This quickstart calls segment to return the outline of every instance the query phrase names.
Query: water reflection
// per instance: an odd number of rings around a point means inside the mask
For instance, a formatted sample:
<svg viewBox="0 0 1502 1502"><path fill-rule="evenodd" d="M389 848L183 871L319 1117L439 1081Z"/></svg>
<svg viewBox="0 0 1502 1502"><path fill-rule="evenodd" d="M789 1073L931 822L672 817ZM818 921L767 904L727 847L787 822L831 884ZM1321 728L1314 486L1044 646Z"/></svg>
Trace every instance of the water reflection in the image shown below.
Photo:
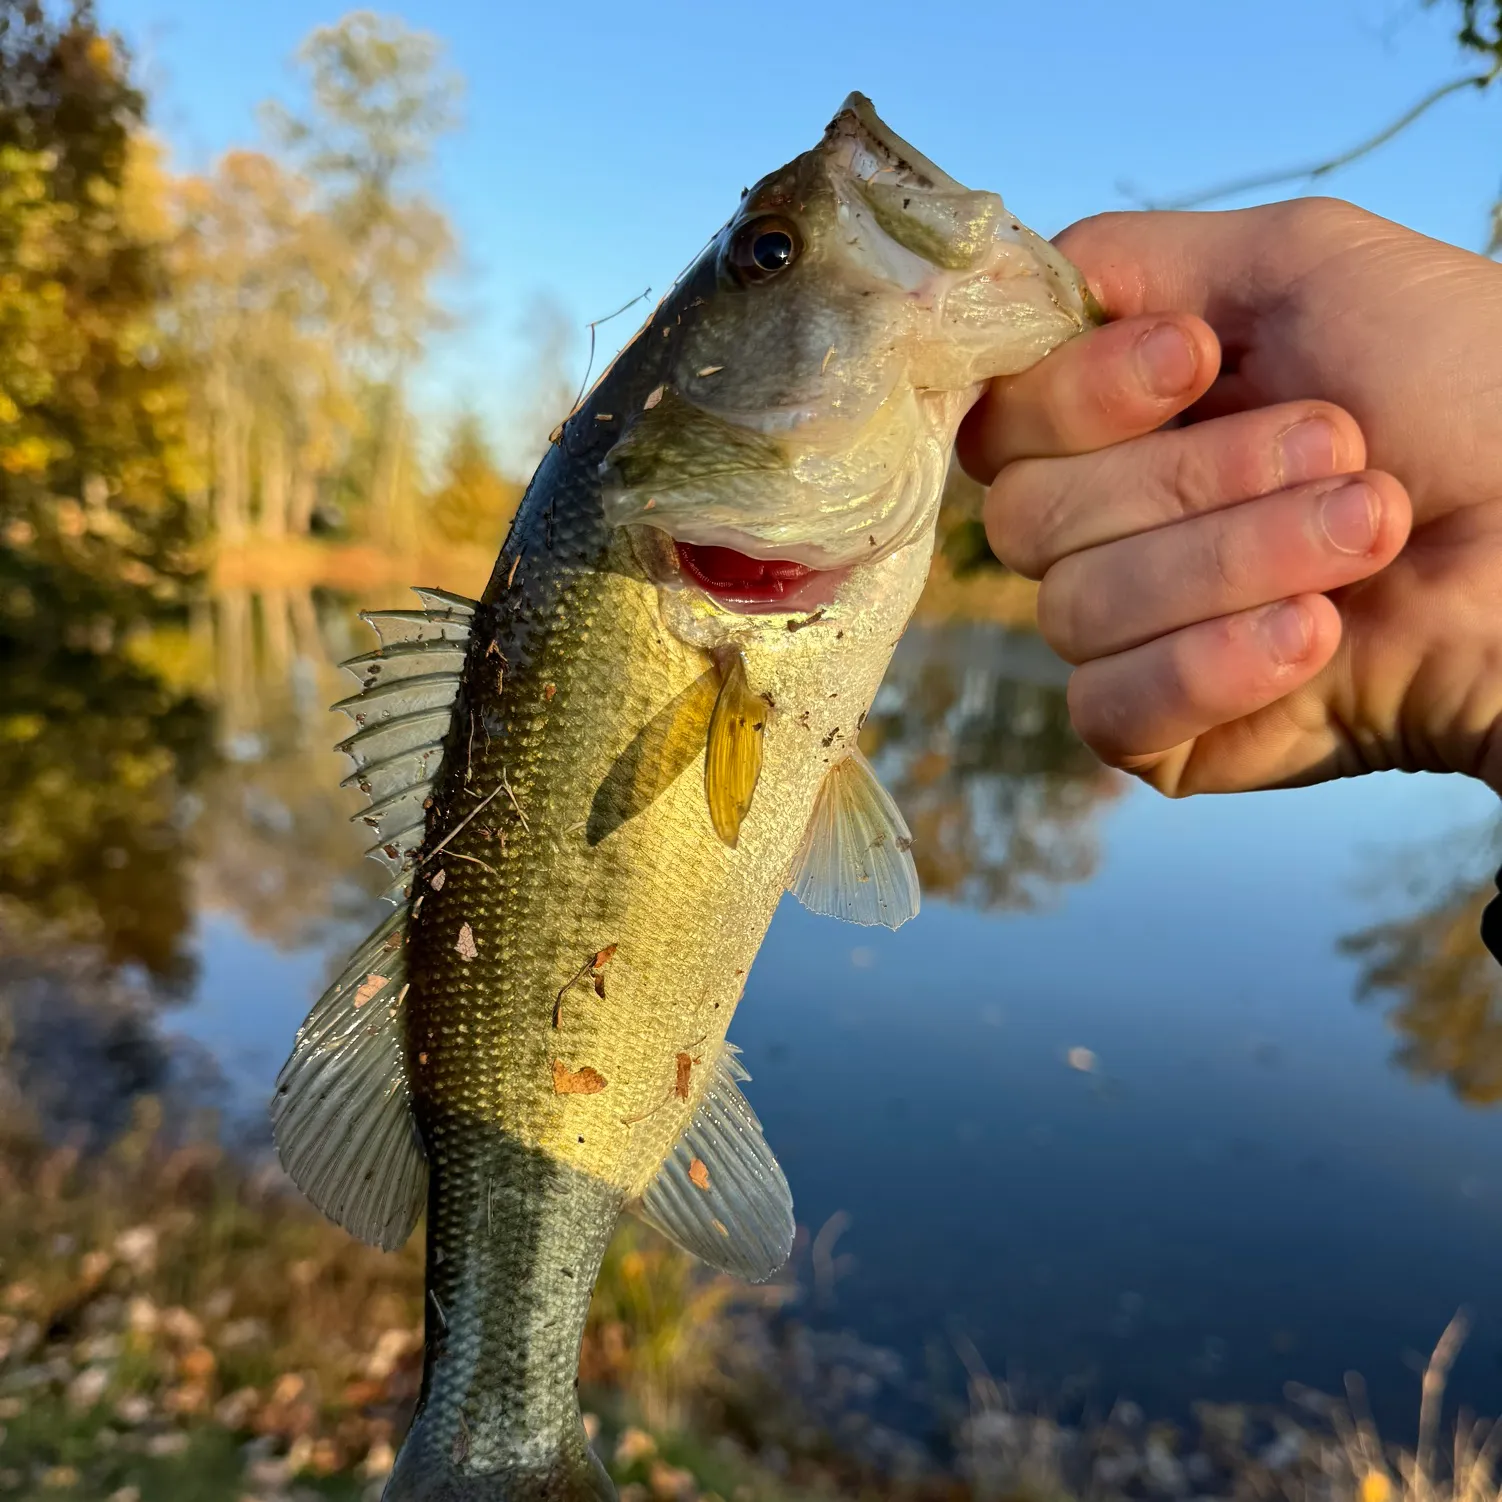
<svg viewBox="0 0 1502 1502"><path fill-rule="evenodd" d="M862 743L902 809L915 837L914 854L925 894L986 908L1031 906L1052 886L1087 879L1096 864L1095 813L1123 785L1076 738L1069 724L1065 692L1068 670L1034 633L977 621L914 626L903 639L865 727Z"/></svg>
<svg viewBox="0 0 1502 1502"><path fill-rule="evenodd" d="M1502 1101L1502 969L1480 941L1481 912L1498 892L1489 874L1479 879L1415 883L1415 910L1371 926L1341 941L1343 951L1361 960L1360 996L1390 1003L1386 1019L1402 1039L1394 1057L1401 1066L1421 1078L1441 1079L1466 1104L1490 1106ZM1502 823L1495 823L1458 842L1450 838L1429 855L1451 865L1473 854L1488 872L1502 860Z"/></svg>
<svg viewBox="0 0 1502 1502"><path fill-rule="evenodd" d="M341 720L326 707L351 689L336 663L362 649L363 628L342 598L303 588L263 590L223 589L202 607L196 620L215 663L217 767L204 787L195 831L196 873L203 910L233 914L248 933L286 949L314 943L335 923L358 915L379 885L378 874L358 858L366 842L348 821L363 802L353 791L339 788L348 761L332 749Z"/></svg>
<svg viewBox="0 0 1502 1502"><path fill-rule="evenodd" d="M191 648L181 624L168 610L129 619L68 609L44 610L22 584L14 584L0 618L0 651L6 660L4 705L0 707L0 911L9 930L97 947L112 964L140 966L165 990L183 992L193 972L187 941L193 909L184 798L212 761L211 714L191 667Z"/></svg>

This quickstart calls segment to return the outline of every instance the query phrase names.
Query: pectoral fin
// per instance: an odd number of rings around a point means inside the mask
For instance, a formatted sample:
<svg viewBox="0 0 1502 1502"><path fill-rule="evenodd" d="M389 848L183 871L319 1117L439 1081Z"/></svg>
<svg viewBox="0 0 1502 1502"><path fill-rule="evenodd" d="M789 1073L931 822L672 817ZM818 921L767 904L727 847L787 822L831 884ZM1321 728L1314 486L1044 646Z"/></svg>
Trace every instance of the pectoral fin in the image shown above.
<svg viewBox="0 0 1502 1502"><path fill-rule="evenodd" d="M919 912L919 880L911 854L912 837L899 811L862 754L857 750L831 768L821 786L788 887L809 910L866 925L884 925L894 929Z"/></svg>
<svg viewBox="0 0 1502 1502"><path fill-rule="evenodd" d="M790 1254L794 1232L791 1192L782 1171L763 1136L760 1124L737 1084L749 1077L736 1058L737 1050L727 1043L699 1110L644 1193L638 1211L640 1217L684 1249L714 1267L750 1281L764 1281L781 1268Z"/></svg>
<svg viewBox="0 0 1502 1502"><path fill-rule="evenodd" d="M722 665L722 682L710 720L706 750L704 785L711 821L719 838L733 849L738 843L741 825L751 806L762 765L762 753L767 705L748 688L744 657L736 651Z"/></svg>

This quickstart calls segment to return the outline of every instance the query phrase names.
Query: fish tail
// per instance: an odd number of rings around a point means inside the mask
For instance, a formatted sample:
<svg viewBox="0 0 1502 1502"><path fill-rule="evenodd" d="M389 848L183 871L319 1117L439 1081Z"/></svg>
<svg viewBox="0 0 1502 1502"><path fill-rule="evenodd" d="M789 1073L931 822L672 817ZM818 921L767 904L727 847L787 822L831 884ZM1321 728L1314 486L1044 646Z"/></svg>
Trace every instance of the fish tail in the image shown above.
<svg viewBox="0 0 1502 1502"><path fill-rule="evenodd" d="M472 1469L419 1413L400 1453L381 1502L616 1502L616 1490L602 1463L589 1447L581 1420L575 1435L547 1451L533 1451L487 1470Z"/></svg>
<svg viewBox="0 0 1502 1502"><path fill-rule="evenodd" d="M382 1502L615 1502L615 1489L589 1444L577 1396L580 1350L592 1290L622 1202L622 1191L471 1119L441 1118L432 1135L442 1144L430 1180L425 1365L419 1409L398 1456Z"/></svg>

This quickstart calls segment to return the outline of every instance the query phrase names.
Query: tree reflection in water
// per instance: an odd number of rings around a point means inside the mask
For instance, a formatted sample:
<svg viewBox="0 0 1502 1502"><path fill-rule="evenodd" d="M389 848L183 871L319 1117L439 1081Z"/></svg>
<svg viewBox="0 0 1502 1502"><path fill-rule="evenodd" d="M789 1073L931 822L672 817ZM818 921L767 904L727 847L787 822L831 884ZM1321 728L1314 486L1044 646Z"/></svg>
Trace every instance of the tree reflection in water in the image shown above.
<svg viewBox="0 0 1502 1502"><path fill-rule="evenodd" d="M1068 670L1033 633L980 622L914 625L903 639L862 734L862 744L898 803L915 837L914 854L925 894L986 908L1031 906L1056 885L1088 879L1097 857L1094 815L1101 803L1117 795L1124 781L1100 765L1070 728L1065 693Z"/></svg>
<svg viewBox="0 0 1502 1502"><path fill-rule="evenodd" d="M1457 880L1447 875L1436 881L1414 880L1417 910L1372 926L1343 940L1340 948L1362 962L1357 993L1364 998L1392 998L1388 1021L1401 1038L1395 1061L1418 1077L1444 1080L1460 1099L1471 1105L1492 1105L1502 1101L1502 968L1481 943L1479 928L1482 911L1498 892L1491 878ZM1502 861L1502 822L1480 831L1468 842L1488 870ZM1427 854L1450 871L1468 854L1452 838ZM1430 863L1414 859L1413 868Z"/></svg>

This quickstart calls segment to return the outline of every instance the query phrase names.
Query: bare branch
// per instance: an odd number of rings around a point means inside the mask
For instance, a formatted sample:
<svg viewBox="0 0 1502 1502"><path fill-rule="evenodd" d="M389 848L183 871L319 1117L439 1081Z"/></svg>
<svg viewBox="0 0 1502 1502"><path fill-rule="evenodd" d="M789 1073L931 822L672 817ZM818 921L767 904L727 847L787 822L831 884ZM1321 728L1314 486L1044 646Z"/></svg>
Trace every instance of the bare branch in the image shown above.
<svg viewBox="0 0 1502 1502"><path fill-rule="evenodd" d="M1430 92L1403 114L1372 136L1337 156L1305 166L1232 180L1178 199L1158 201L1142 200L1144 208L1166 210L1192 209L1218 200L1285 184L1316 181L1352 164L1384 145L1449 96L1471 88L1483 91L1502 75L1502 58L1486 72L1454 79Z"/></svg>

